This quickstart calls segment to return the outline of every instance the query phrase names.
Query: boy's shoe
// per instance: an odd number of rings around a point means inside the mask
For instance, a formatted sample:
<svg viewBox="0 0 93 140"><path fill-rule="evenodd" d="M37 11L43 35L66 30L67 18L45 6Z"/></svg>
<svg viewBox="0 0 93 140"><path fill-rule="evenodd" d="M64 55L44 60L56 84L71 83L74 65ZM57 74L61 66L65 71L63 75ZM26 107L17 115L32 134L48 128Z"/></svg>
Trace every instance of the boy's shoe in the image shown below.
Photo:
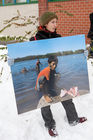
<svg viewBox="0 0 93 140"><path fill-rule="evenodd" d="M73 121L69 122L70 126L74 126L78 124L78 123L82 123L88 120L87 119L86 117L80 117L79 116L78 121L75 121L71 122Z"/></svg>
<svg viewBox="0 0 93 140"><path fill-rule="evenodd" d="M78 122L81 123L82 123L88 120L87 119L86 117L79 117L78 120L79 118Z"/></svg>
<svg viewBox="0 0 93 140"><path fill-rule="evenodd" d="M48 129L49 135L54 137L58 136L58 134L55 128L51 128L53 129Z"/></svg>
<svg viewBox="0 0 93 140"><path fill-rule="evenodd" d="M73 121L69 122L70 127L71 126L74 126L78 124L80 122L76 121L71 122Z"/></svg>

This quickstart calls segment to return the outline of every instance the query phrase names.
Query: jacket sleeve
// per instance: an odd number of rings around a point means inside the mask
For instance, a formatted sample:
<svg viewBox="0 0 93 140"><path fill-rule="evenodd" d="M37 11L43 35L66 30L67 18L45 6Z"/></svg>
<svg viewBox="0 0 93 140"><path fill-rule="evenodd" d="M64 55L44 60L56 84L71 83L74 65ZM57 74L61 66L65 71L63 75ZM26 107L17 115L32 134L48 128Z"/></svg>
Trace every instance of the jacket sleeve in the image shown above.
<svg viewBox="0 0 93 140"><path fill-rule="evenodd" d="M28 40L30 41L34 41L35 39L36 38L32 37Z"/></svg>
<svg viewBox="0 0 93 140"><path fill-rule="evenodd" d="M62 37L60 34L55 34L57 35L53 38Z"/></svg>

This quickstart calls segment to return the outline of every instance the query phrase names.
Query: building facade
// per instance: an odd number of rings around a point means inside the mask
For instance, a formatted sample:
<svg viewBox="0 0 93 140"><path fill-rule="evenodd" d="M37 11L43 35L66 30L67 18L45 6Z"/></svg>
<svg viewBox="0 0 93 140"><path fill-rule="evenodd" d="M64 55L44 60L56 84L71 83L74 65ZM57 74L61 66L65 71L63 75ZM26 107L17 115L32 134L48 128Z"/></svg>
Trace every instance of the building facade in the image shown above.
<svg viewBox="0 0 93 140"><path fill-rule="evenodd" d="M87 38L87 36L90 26L90 21L89 16L93 11L93 0L37 0L39 1L33 0L0 0L0 16L1 20L0 27L0 36L3 35L15 35L17 36L24 35L27 33L28 33L28 37L34 35L35 32L38 25L38 20L31 24L27 22L26 22L26 18L29 21L34 20L34 17L33 19L29 19L29 17L33 16L38 17L45 11L49 10L50 11L56 12L56 15L57 13L59 19L58 23L58 27L57 32L63 36L69 36L81 34L85 34L86 39L86 43L90 43L90 39ZM12 24L15 23L13 20L11 27L7 28L5 27L9 24L5 24L5 21L8 20L12 19L14 17L18 16L18 10L20 13L20 20L16 20L16 23L20 24L19 26L16 24ZM25 22L21 19L24 17L25 17ZM26 24L22 25L22 23L23 23L27 23L27 27ZM10 4L11 6L8 5ZM4 29L3 31L1 30ZM20 27L22 28L19 28Z"/></svg>

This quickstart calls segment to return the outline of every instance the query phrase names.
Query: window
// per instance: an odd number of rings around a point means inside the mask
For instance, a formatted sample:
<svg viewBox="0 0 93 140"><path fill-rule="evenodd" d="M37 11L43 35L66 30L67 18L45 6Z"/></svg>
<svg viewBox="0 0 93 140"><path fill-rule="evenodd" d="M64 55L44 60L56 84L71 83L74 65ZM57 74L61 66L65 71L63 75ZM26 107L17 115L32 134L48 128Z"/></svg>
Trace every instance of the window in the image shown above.
<svg viewBox="0 0 93 140"><path fill-rule="evenodd" d="M4 0L5 5L6 4L13 3L13 0Z"/></svg>
<svg viewBox="0 0 93 140"><path fill-rule="evenodd" d="M39 1L37 0L0 0L0 6L3 5L1 6L10 5L22 4L33 3L37 3Z"/></svg>
<svg viewBox="0 0 93 140"><path fill-rule="evenodd" d="M2 4L2 0L0 0L0 6Z"/></svg>
<svg viewBox="0 0 93 140"><path fill-rule="evenodd" d="M22 3L26 2L26 0L16 0L16 3Z"/></svg>
<svg viewBox="0 0 93 140"><path fill-rule="evenodd" d="M52 2L61 1L72 1L70 0L48 0L48 2Z"/></svg>

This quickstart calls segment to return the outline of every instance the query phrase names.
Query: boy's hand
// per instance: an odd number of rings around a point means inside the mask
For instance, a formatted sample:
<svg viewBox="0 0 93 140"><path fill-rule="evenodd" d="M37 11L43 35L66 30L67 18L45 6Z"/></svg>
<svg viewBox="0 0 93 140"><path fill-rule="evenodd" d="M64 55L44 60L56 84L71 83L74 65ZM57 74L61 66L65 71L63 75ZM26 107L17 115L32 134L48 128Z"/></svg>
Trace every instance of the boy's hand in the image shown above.
<svg viewBox="0 0 93 140"><path fill-rule="evenodd" d="M44 97L47 103L48 101L48 103L51 102L52 102L52 100L49 96L45 95L44 96Z"/></svg>
<svg viewBox="0 0 93 140"><path fill-rule="evenodd" d="M58 79L59 77L60 79L61 75L60 73L56 73L55 75Z"/></svg>

